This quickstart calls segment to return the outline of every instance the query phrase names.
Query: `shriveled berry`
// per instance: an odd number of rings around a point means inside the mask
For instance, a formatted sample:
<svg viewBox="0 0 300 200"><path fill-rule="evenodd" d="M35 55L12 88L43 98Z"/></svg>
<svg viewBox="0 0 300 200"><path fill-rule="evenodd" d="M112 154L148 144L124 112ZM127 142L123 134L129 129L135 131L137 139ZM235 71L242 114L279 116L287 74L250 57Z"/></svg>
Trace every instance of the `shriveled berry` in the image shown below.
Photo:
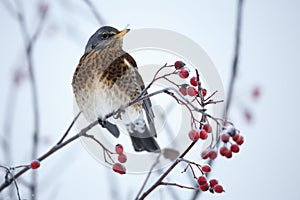
<svg viewBox="0 0 300 200"><path fill-rule="evenodd" d="M123 167L123 165L119 163L115 163L113 166L112 170L113 168L113 172L114 171L120 174L125 174L126 173L126 169L124 165Z"/></svg>
<svg viewBox="0 0 300 200"><path fill-rule="evenodd" d="M119 154L118 157L118 161L121 163L125 163L127 160L127 156L124 154Z"/></svg>
<svg viewBox="0 0 300 200"><path fill-rule="evenodd" d="M193 141L197 140L199 137L198 131L196 130L191 130L189 133L189 138Z"/></svg>
<svg viewBox="0 0 300 200"><path fill-rule="evenodd" d="M207 90L204 88L201 89L202 95L204 97L205 97L207 93Z"/></svg>
<svg viewBox="0 0 300 200"><path fill-rule="evenodd" d="M36 160L32 161L30 165L31 169L36 169L40 167L40 161L39 160Z"/></svg>
<svg viewBox="0 0 300 200"><path fill-rule="evenodd" d="M210 133L212 130L211 126L207 123L208 124L204 124L203 128L206 132Z"/></svg>
<svg viewBox="0 0 300 200"><path fill-rule="evenodd" d="M222 186L218 184L216 185L215 185L213 189L214 189L214 192L218 193L222 193L224 191Z"/></svg>
<svg viewBox="0 0 300 200"><path fill-rule="evenodd" d="M210 187L213 188L214 186L218 184L218 180L214 179L211 179L209 182Z"/></svg>
<svg viewBox="0 0 300 200"><path fill-rule="evenodd" d="M115 147L115 152L118 154L122 154L124 150L123 146L121 144L117 144Z"/></svg>
<svg viewBox="0 0 300 200"><path fill-rule="evenodd" d="M185 87L181 87L180 86L179 91L183 96L186 96L187 94L187 88Z"/></svg>
<svg viewBox="0 0 300 200"><path fill-rule="evenodd" d="M207 180L205 176L203 175L199 177L198 176L197 182L199 186L207 184Z"/></svg>
<svg viewBox="0 0 300 200"><path fill-rule="evenodd" d="M219 150L221 155L224 156L226 155L229 150L228 149L226 146L224 146L219 149L221 150Z"/></svg>
<svg viewBox="0 0 300 200"><path fill-rule="evenodd" d="M196 78L195 76L190 79L190 84L193 86L198 86L197 76Z"/></svg>
<svg viewBox="0 0 300 200"><path fill-rule="evenodd" d="M217 156L217 152L214 150L212 150L208 153L208 157L211 159L215 159Z"/></svg>
<svg viewBox="0 0 300 200"><path fill-rule="evenodd" d="M211 167L208 165L203 165L201 169L202 169L203 172L208 173L211 171Z"/></svg>
<svg viewBox="0 0 300 200"><path fill-rule="evenodd" d="M198 95L198 91L193 87L188 87L187 92L188 95L190 96L194 96Z"/></svg>
<svg viewBox="0 0 300 200"><path fill-rule="evenodd" d="M189 72L186 68L182 68L179 73L179 76L184 79L188 77L189 76Z"/></svg>
<svg viewBox="0 0 300 200"><path fill-rule="evenodd" d="M180 69L185 66L185 63L181 61L177 61L174 63L175 69Z"/></svg>
<svg viewBox="0 0 300 200"><path fill-rule="evenodd" d="M232 146L231 144L231 151L234 153L238 153L239 151L239 146L237 144L233 144Z"/></svg>
<svg viewBox="0 0 300 200"><path fill-rule="evenodd" d="M224 134L222 134L221 139L224 143L227 143L229 140L230 136L226 133Z"/></svg>

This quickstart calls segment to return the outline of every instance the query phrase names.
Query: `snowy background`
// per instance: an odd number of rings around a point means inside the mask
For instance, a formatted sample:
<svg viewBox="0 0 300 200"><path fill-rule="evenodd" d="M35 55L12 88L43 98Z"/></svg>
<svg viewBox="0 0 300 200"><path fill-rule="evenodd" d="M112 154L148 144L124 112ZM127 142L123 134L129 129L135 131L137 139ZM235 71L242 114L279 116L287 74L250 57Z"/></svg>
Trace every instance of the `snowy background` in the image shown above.
<svg viewBox="0 0 300 200"><path fill-rule="evenodd" d="M202 194L199 199L229 200L236 199L272 199L276 200L287 199L295 200L300 198L298 186L300 164L298 143L299 137L298 129L299 109L299 68L300 2L296 0L284 0L245 1L241 43L241 54L237 82L230 117L245 137L245 143L240 153L229 160L221 158L217 159L212 176L217 177L227 191L222 195ZM58 140L73 118L73 100L71 84L72 76L79 59L83 53L88 38L100 26L83 0L49 1L49 10L43 31L34 48L34 70L38 87L38 97L40 113L40 126L41 142L39 148L39 155L45 152ZM178 32L192 39L204 48L216 65L227 89L232 61L237 1L190 1L189 3L177 0L166 2L155 0L147 2L135 1L97 1L93 3L107 25L112 25L121 29L129 24L131 29L148 28L162 28ZM133 199L142 183L145 175L132 175L120 176L97 162L87 153L78 140L43 162L38 172L38 199ZM1 61L0 72L0 137L11 137L10 148L12 152L8 164L4 149L0 149L0 164L11 166L30 162L31 156L33 123L32 102L29 80L25 78L17 87L13 86L14 75L18 69L26 71L23 41L17 21L12 17L2 2L0 6L1 43L0 54ZM30 31L34 31L38 22L38 0L23 1L27 25ZM177 188L174 188L162 197L176 198L171 194L176 192L178 199L189 199L193 192ZM162 187L151 194L148 199L160 199L166 188ZM253 99L251 93L256 86L260 88L261 96L257 101ZM30 199L30 192L21 184L21 198ZM6 191L0 194L0 199L11 199ZM245 112L250 112L252 117L251 122L245 118ZM7 136L7 120L11 125L10 136ZM20 181L30 180L30 171ZM172 176L180 180L183 175L179 173ZM13 5L13 2L1 0Z"/></svg>

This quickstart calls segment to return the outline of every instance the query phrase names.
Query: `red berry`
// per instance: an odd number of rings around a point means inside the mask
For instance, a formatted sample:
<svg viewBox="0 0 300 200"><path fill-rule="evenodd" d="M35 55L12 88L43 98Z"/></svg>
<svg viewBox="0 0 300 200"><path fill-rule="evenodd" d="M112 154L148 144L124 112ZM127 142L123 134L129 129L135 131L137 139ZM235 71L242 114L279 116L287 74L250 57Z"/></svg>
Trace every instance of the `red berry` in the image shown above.
<svg viewBox="0 0 300 200"><path fill-rule="evenodd" d="M218 182L216 179L211 179L209 182L210 187L212 188L219 183Z"/></svg>
<svg viewBox="0 0 300 200"><path fill-rule="evenodd" d="M196 130L191 130L189 133L189 138L193 141L197 140L199 138L198 131Z"/></svg>
<svg viewBox="0 0 300 200"><path fill-rule="evenodd" d="M199 134L199 138L204 140L207 139L208 135L208 134L205 130L201 130Z"/></svg>
<svg viewBox="0 0 300 200"><path fill-rule="evenodd" d="M220 185L218 184L214 186L214 189L213 187L214 192L218 193L222 193L223 191L223 187Z"/></svg>
<svg viewBox="0 0 300 200"><path fill-rule="evenodd" d="M201 175L203 176L198 177L197 182L199 186L207 184L207 180L205 176Z"/></svg>
<svg viewBox="0 0 300 200"><path fill-rule="evenodd" d="M214 150L212 150L208 153L208 157L211 159L215 159L217 156L217 152Z"/></svg>
<svg viewBox="0 0 300 200"><path fill-rule="evenodd" d="M230 150L228 150L225 155L225 157L229 159L230 158L232 157L232 151Z"/></svg>
<svg viewBox="0 0 300 200"><path fill-rule="evenodd" d="M240 137L240 135L236 134L232 137L234 141L237 141Z"/></svg>
<svg viewBox="0 0 300 200"><path fill-rule="evenodd" d="M189 72L186 68L182 68L179 73L179 76L184 79L188 77L189 76Z"/></svg>
<svg viewBox="0 0 300 200"><path fill-rule="evenodd" d="M121 144L117 144L115 147L115 150L117 154L122 154L124 149L123 150L123 146Z"/></svg>
<svg viewBox="0 0 300 200"><path fill-rule="evenodd" d="M202 159L207 159L209 154L210 153L206 151L202 151L204 152L201 152L201 155Z"/></svg>
<svg viewBox="0 0 300 200"><path fill-rule="evenodd" d="M113 171L114 171L120 174L125 174L126 173L126 169L124 165L123 167L123 165L119 163L115 163L113 166Z"/></svg>
<svg viewBox="0 0 300 200"><path fill-rule="evenodd" d="M227 143L229 140L230 136L229 135L225 133L226 134L222 134L221 139L224 143Z"/></svg>
<svg viewBox="0 0 300 200"><path fill-rule="evenodd" d="M198 86L198 84L197 77L192 77L190 80L190 84L193 86Z"/></svg>
<svg viewBox="0 0 300 200"><path fill-rule="evenodd" d="M201 168L204 173L209 173L211 171L211 167L208 165L203 165L205 166L201 166L203 167Z"/></svg>
<svg viewBox="0 0 300 200"><path fill-rule="evenodd" d="M208 190L209 189L209 185L207 183L203 185L199 185L201 186L199 187L202 192L203 190L203 192Z"/></svg>
<svg viewBox="0 0 300 200"><path fill-rule="evenodd" d="M185 63L181 61L177 61L174 63L175 69L180 69L185 66Z"/></svg>
<svg viewBox="0 0 300 200"><path fill-rule="evenodd" d="M187 91L186 87L181 87L180 86L179 91L183 96L186 96L187 95Z"/></svg>
<svg viewBox="0 0 300 200"><path fill-rule="evenodd" d="M205 97L207 93L207 90L203 88L201 89L202 93L202 96Z"/></svg>
<svg viewBox="0 0 300 200"><path fill-rule="evenodd" d="M220 148L220 153L223 157L224 156L227 154L228 151L228 148L225 146L224 146Z"/></svg>
<svg viewBox="0 0 300 200"><path fill-rule="evenodd" d="M119 162L121 163L125 163L127 160L127 156L124 154L119 154L118 159Z"/></svg>
<svg viewBox="0 0 300 200"><path fill-rule="evenodd" d="M256 98L260 97L261 93L260 89L258 86L254 88L252 92L252 94L253 98L258 99Z"/></svg>
<svg viewBox="0 0 300 200"><path fill-rule="evenodd" d="M241 136L237 139L239 140L236 140L236 142L238 145L242 145L244 142L244 137L240 135Z"/></svg>
<svg viewBox="0 0 300 200"><path fill-rule="evenodd" d="M239 146L237 144L233 144L231 147L231 151L234 153L238 153L239 151Z"/></svg>
<svg viewBox="0 0 300 200"><path fill-rule="evenodd" d="M204 125L203 128L206 132L210 133L212 130L211 126L207 123L207 124Z"/></svg>
<svg viewBox="0 0 300 200"><path fill-rule="evenodd" d="M199 93L198 92L194 87L188 87L187 92L188 95L191 96L195 96Z"/></svg>
<svg viewBox="0 0 300 200"><path fill-rule="evenodd" d="M40 161L39 160L36 160L32 161L30 165L31 169L36 169L40 167Z"/></svg>

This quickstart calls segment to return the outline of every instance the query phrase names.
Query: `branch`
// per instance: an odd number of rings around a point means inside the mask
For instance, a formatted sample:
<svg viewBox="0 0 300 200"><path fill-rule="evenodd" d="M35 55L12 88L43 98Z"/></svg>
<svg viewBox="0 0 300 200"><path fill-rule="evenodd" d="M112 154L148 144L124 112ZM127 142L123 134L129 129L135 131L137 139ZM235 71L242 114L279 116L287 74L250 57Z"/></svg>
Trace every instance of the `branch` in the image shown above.
<svg viewBox="0 0 300 200"><path fill-rule="evenodd" d="M243 10L243 6L244 0L240 0L238 1L237 10L236 26L235 37L235 47L233 60L232 67L231 75L226 103L226 104L223 115L225 122L227 121L228 117L228 115L232 101L232 99L237 72L240 50L240 44L241 32L242 22ZM196 200L200 192L199 190L194 193L192 200ZM210 159L207 163L212 167L213 163L214 165L214 160ZM219 140L215 146L219 146L220 140Z"/></svg>
<svg viewBox="0 0 300 200"><path fill-rule="evenodd" d="M101 16L96 9L95 5L89 0L83 0L87 5L97 20L100 25L106 24L105 23L105 22Z"/></svg>

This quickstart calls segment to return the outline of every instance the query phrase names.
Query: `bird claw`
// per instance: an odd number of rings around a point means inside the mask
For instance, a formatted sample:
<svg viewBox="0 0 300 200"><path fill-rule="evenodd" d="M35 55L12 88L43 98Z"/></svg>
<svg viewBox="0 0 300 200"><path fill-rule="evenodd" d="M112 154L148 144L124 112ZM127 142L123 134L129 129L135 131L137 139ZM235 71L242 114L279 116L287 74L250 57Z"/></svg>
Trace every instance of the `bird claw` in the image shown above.
<svg viewBox="0 0 300 200"><path fill-rule="evenodd" d="M115 115L113 117L114 119L118 119L122 120L122 113L125 113L125 109L123 106L121 107L117 110Z"/></svg>
<svg viewBox="0 0 300 200"><path fill-rule="evenodd" d="M98 118L98 122L104 129L106 126L106 119L104 119Z"/></svg>

